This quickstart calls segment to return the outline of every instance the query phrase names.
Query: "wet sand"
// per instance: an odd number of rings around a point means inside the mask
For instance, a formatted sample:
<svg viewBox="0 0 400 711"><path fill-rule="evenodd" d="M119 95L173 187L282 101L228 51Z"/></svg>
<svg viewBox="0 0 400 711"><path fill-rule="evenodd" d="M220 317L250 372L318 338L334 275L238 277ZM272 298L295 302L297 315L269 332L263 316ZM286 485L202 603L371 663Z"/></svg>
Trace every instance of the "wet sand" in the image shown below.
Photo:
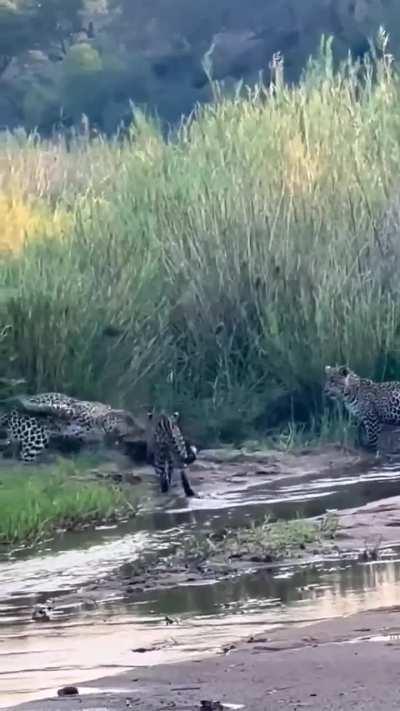
<svg viewBox="0 0 400 711"><path fill-rule="evenodd" d="M368 503L364 506L345 510L339 513L339 534L336 540L342 549L353 549L369 547L377 548L387 545L396 545L400 543L400 495Z"/></svg>
<svg viewBox="0 0 400 711"><path fill-rule="evenodd" d="M80 696L75 699L56 699L36 702L18 707L32 711L109 710L139 709L143 711L158 711L162 709L199 709L201 700L219 700L226 709L244 708L253 711L281 711L285 709L313 709L320 711L347 711L351 708L367 711L391 711L399 708L400 694L399 680L400 630L400 608L356 615L295 628L291 627L235 645L215 657L175 664L135 668L121 675L100 679L80 688Z"/></svg>

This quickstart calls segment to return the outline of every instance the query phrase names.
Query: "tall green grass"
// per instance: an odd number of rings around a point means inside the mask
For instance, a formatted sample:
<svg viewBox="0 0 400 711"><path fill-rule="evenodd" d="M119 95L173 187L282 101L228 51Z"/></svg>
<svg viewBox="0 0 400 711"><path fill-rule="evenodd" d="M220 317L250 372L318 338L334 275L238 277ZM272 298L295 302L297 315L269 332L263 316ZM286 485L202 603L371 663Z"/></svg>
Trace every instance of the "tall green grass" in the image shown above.
<svg viewBox="0 0 400 711"><path fill-rule="evenodd" d="M347 362L358 372L379 378L400 376L399 326L400 212L400 86L384 47L381 59L362 66L350 62L334 73L327 44L322 62L310 65L299 87L258 87L245 97L217 98L215 103L197 112L166 140L155 123L138 114L129 139L75 144L69 149L29 138L6 150L15 157L23 188L69 213L74 226L62 236L27 242L24 252L3 260L0 266L0 282L12 290L2 304L4 368L26 377L32 390L56 388L83 396L105 398L133 409L156 402L180 408L201 439L239 438L291 419L318 417L322 410L321 383L326 363ZM53 152L57 168L55 180L47 178Z"/></svg>

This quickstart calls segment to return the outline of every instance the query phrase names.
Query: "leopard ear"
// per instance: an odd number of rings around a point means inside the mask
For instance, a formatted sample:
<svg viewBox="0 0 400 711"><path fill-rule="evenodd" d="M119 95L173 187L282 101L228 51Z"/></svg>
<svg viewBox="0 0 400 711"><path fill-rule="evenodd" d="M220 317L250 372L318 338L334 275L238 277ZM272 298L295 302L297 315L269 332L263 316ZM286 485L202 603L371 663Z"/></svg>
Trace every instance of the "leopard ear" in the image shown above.
<svg viewBox="0 0 400 711"><path fill-rule="evenodd" d="M349 370L347 367L343 366L342 366L340 367L339 368L339 374L344 377L347 377L349 374Z"/></svg>

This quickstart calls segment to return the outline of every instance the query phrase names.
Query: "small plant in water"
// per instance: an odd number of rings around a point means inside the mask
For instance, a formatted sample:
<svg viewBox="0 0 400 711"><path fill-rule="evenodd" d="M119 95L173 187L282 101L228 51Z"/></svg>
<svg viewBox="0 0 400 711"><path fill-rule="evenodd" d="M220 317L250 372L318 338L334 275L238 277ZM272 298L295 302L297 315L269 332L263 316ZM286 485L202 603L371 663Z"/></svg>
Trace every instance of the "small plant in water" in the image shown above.
<svg viewBox="0 0 400 711"><path fill-rule="evenodd" d="M339 517L337 511L328 511L325 515L321 520L320 525L320 532L322 537L328 539L334 539L337 534L339 522Z"/></svg>

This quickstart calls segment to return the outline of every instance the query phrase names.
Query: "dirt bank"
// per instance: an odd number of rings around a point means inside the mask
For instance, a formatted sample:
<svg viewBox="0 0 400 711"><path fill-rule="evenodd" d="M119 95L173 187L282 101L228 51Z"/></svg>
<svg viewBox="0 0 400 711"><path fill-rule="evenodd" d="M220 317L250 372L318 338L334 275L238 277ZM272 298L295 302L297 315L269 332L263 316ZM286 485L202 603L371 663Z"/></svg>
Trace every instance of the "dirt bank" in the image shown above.
<svg viewBox="0 0 400 711"><path fill-rule="evenodd" d="M184 663L134 669L117 677L104 678L80 687L81 696L75 699L54 699L20 706L20 708L38 711L106 710L139 709L143 711L158 711L162 709L199 709L201 700L220 700L225 708L243 708L253 711L281 711L285 709L313 709L320 711L347 711L351 708L369 711L398 709L400 695L398 691L400 638L399 609L362 614L296 628L290 627L269 636L249 640L216 657Z"/></svg>

